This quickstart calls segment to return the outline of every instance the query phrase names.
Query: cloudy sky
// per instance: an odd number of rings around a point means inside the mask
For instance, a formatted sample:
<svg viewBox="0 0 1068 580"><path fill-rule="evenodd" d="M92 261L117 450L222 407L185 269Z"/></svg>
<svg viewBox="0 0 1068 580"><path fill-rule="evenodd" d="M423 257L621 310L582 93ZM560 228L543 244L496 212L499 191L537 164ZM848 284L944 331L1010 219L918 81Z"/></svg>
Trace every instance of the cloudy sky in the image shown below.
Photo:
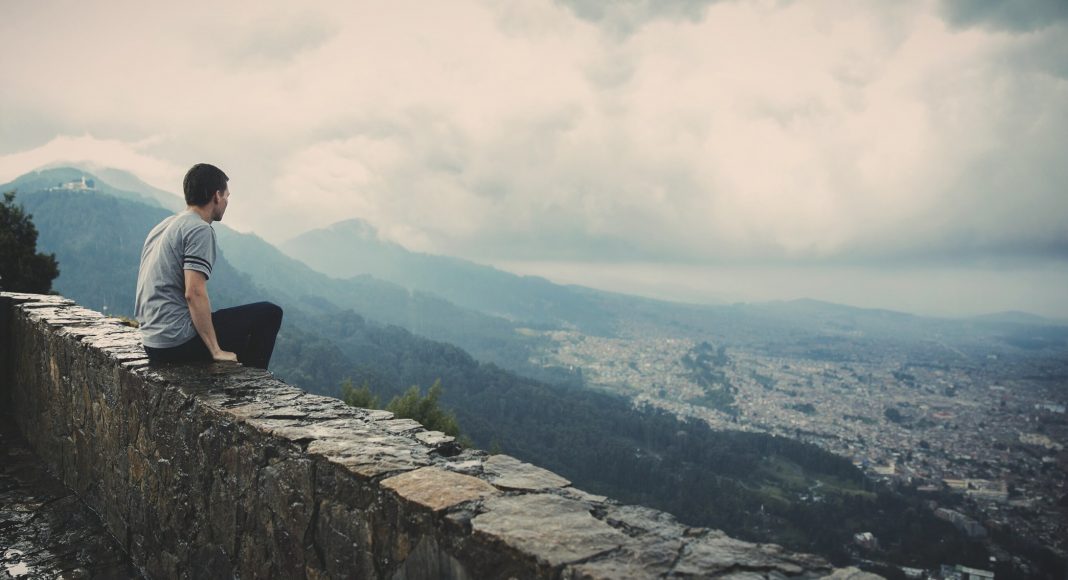
<svg viewBox="0 0 1068 580"><path fill-rule="evenodd" d="M544 0L291 3L1 1L0 182L56 161L79 161L126 169L159 188L178 192L183 171L195 162L212 161L230 174L233 199L226 223L274 242L355 216L375 225L381 236L416 250L460 256L562 281L691 301L790 299L805 296L864 306L953 315L1015 309L1068 318L1068 2L1057 0L833 1Z"/></svg>

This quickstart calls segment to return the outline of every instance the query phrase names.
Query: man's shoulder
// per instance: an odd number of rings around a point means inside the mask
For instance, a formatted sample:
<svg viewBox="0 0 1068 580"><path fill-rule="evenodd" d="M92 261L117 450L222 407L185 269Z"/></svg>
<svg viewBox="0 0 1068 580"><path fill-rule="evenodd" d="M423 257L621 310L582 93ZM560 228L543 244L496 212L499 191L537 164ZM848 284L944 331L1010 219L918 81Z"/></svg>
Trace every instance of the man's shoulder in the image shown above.
<svg viewBox="0 0 1068 580"><path fill-rule="evenodd" d="M210 239L213 244L215 240L215 231L194 212L184 211L172 215L165 218L151 230L146 239L146 246L160 244L167 246L176 245L180 246L192 240Z"/></svg>
<svg viewBox="0 0 1068 580"><path fill-rule="evenodd" d="M206 222L195 213L188 211L184 211L164 220L164 223L171 225L177 230L183 233L192 232L201 233L214 232L210 224Z"/></svg>
<svg viewBox="0 0 1068 580"><path fill-rule="evenodd" d="M176 213L168 216L163 219L152 228L151 232L157 232L161 231L165 229L177 219L181 215Z"/></svg>

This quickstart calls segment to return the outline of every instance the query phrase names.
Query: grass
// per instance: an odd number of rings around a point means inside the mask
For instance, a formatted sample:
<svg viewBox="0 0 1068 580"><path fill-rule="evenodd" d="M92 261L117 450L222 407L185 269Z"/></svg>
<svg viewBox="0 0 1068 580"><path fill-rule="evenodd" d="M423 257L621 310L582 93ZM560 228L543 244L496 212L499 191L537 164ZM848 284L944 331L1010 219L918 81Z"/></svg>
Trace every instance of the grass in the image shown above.
<svg viewBox="0 0 1068 580"><path fill-rule="evenodd" d="M877 495L852 482L843 480L837 477L826 475L815 478L809 475L797 464L780 456L772 456L763 460L760 470L766 479L761 491L777 499L795 498L798 494L807 493L820 482L819 494L837 494L859 496L873 500Z"/></svg>

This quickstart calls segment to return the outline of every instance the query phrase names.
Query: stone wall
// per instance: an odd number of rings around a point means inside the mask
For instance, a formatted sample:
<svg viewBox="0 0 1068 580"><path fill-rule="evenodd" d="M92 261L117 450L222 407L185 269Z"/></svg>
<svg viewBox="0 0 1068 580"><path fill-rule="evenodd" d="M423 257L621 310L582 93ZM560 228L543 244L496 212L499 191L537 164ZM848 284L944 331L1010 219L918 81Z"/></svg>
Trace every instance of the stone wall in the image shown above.
<svg viewBox="0 0 1068 580"><path fill-rule="evenodd" d="M385 412L350 408L337 399L309 394L262 371L225 363L149 368L136 331L57 296L0 294L0 337L3 341L0 402L8 396L19 428L37 454L96 513L148 578L379 578L406 579L710 577L714 576L781 577L862 576L855 569L834 570L817 557L787 553L775 545L757 545L734 540L715 530L688 528L662 512L618 503L571 487L567 479L510 457L460 449L451 438Z"/></svg>
<svg viewBox="0 0 1068 580"><path fill-rule="evenodd" d="M48 471L47 467L28 447L24 439L15 427L15 422L7 407L0 407L0 580L27 579L134 579L142 577L117 541L103 527L99 517Z"/></svg>

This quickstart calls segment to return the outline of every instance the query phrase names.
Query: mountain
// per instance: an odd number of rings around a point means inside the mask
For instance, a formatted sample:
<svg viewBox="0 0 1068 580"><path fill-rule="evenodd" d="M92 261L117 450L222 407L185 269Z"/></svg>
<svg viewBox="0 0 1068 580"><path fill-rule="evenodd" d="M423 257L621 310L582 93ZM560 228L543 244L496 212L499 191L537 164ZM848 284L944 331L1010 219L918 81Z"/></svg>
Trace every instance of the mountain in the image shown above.
<svg viewBox="0 0 1068 580"><path fill-rule="evenodd" d="M985 322L1000 324L1048 325L1057 323L1058 322L1038 315L1021 311L1005 311L970 317L970 321Z"/></svg>
<svg viewBox="0 0 1068 580"><path fill-rule="evenodd" d="M281 245L283 251L320 272L336 277L370 276L439 297L470 310L514 321L516 325L537 329L571 329L589 335L627 338L635 334L670 336L759 349L775 353L841 360L885 349L910 349L920 358L931 357L930 344L948 344L965 349L988 350L992 344L1030 350L1065 348L1063 324L1034 334L1031 327L1045 325L1050 321L1018 313L962 320L925 317L887 310L859 308L807 299L747 304L721 305L686 304L637 297L576 286L561 286L539 277L520 276L458 258L414 252L381 238L372 226L360 220L349 220L299 235ZM939 346L938 353L955 349Z"/></svg>
<svg viewBox="0 0 1068 580"><path fill-rule="evenodd" d="M545 335L520 331L521 327L576 329L585 334L609 336L631 333L708 340L735 347L759 348L765 352L844 360L889 349L908 349L919 360L946 355L989 354L993 345L1035 353L1068 348L1068 330L1066 326L1020 313L956 320L921 317L891 311L855 308L811 300L718 306L680 304L552 283L540 278L519 276L463 260L415 253L381 240L369 225L351 221L298 237L289 245L291 255L322 254L321 269L334 262L342 276L368 264L387 280L366 273L339 280L316 271L253 235L239 233L216 223L223 255L240 264L248 284L266 287L280 300L313 304L319 299L335 308L350 308L380 322L398 325L414 333L463 347L476 358L538 379L574 385L582 383L577 372L531 364L531 356L547 346ZM42 248L56 247L78 258L64 260L56 287L73 289L92 306L128 314L133 302L102 277L87 255L113 255L117 278L133 286L141 243L148 228L169 212L150 200L167 192L121 189L80 168L56 167L27 174L0 188L24 192L17 197L36 215L38 203L51 209L34 217L43 223ZM121 176L125 184L141 187L137 177L107 169L105 174ZM121 212L137 218L129 222L115 219ZM234 303L249 301L240 293L233 297ZM119 208L119 200L139 203ZM347 252L358 259L343 260Z"/></svg>
<svg viewBox="0 0 1068 580"><path fill-rule="evenodd" d="M175 211L179 208L174 205L175 196L148 186L128 173L117 170L107 170L110 175L117 176L124 183L137 187L137 191L124 189L105 182L89 171L78 167L62 166L40 169L23 175L11 182L0 185L0 192L14 191L19 192L61 191L80 193L98 193ZM184 207L179 198L179 204Z"/></svg>
<svg viewBox="0 0 1068 580"><path fill-rule="evenodd" d="M306 339L304 344L295 344L284 336L280 337L280 357L291 359L293 366L304 366L303 376L316 378L304 387L320 392L335 392L338 382L347 375L361 376L378 363L359 352L355 363L336 347L338 343L392 344L397 352L408 348L430 354L441 350L432 339L417 338L413 332L470 346L475 358L454 346L448 346L463 355L449 354L449 359L494 362L504 367L510 358L527 365L530 344L537 340L517 333L512 322L458 307L438 297L365 276L344 280L330 278L285 255L255 235L238 233L219 222L215 224L220 250L211 281L213 307L218 308L260 300L272 300L286 307L287 332ZM119 315L131 316L141 247L149 230L172 212L133 199L96 176L71 167L31 173L13 182L20 186L16 199L32 216L38 230L38 251L57 254L61 273L54 283L56 290L86 306ZM54 187L54 178L75 177L93 182L92 189L74 190ZM406 388L412 371L380 371L376 374L389 378L390 387ZM323 352L290 357L281 343L305 352L308 344L316 343ZM359 319L359 332L337 326L337 321ZM305 364L311 358L330 373L317 373ZM398 358L379 348L377 356L394 361Z"/></svg>
<svg viewBox="0 0 1068 580"><path fill-rule="evenodd" d="M520 276L458 258L412 252L395 243L381 240L373 226L354 218L302 234L282 244L281 249L289 255L328 275L341 278L368 275L416 290L432 293L460 306L514 321L525 326L539 328L576 328L587 334L611 335L616 331L617 313L604 307L596 293L559 285L537 276Z"/></svg>
<svg viewBox="0 0 1068 580"><path fill-rule="evenodd" d="M257 236L239 233L220 225L216 225L220 246L229 258L240 265L256 284L270 288L280 296L290 300L301 300L307 297L315 297L341 308L351 308L381 322L399 326L426 337L455 344L467 350L480 360L491 362L527 375L554 380L574 381L572 374L554 369L546 369L530 364L531 355L544 339L517 332L517 326L514 322L459 306L437 295L416 291L366 275L343 279L333 278L313 270L300 261L287 256Z"/></svg>
<svg viewBox="0 0 1068 580"><path fill-rule="evenodd" d="M143 241L152 227L171 213L165 209L97 192L46 190L17 193L16 200L31 214L38 231L38 250L55 254L60 263L60 274L53 284L55 290L74 299L84 306L117 315L132 316L137 273ZM250 301L250 297L262 295L262 290L255 287L246 275L236 270L224 255L219 255L211 280L213 307L222 308Z"/></svg>
<svg viewBox="0 0 1068 580"><path fill-rule="evenodd" d="M131 315L141 245L150 228L171 213L153 198L177 197L152 188L130 174L109 168L100 173L118 177L126 184L145 189L134 192L121 189L78 167L56 167L28 173L1 187L0 191L17 190L17 200L33 214L41 234L38 247L64 257L55 287L80 299L84 305L117 314ZM225 269L238 262L246 282L230 296L228 284L212 281L215 307L248 302L255 284L268 289L278 302L314 304L316 299L327 301L332 307L351 308L370 315L379 322L398 325L423 336L456 344L470 351L477 358L534 376L557 381L576 381L575 374L531 365L529 361L541 339L518 333L514 322L457 306L437 296L415 291L364 275L344 281L328 277L287 256L255 235L239 233L219 222L213 226L218 236ZM106 275L99 267L104 256L111 256Z"/></svg>
<svg viewBox="0 0 1068 580"><path fill-rule="evenodd" d="M149 185L136 176L128 172L112 168L101 168L89 165L79 166L94 174L104 181L118 188L129 191L136 192L153 199L161 206L172 211L179 211L185 208L186 204L182 194L169 192Z"/></svg>

